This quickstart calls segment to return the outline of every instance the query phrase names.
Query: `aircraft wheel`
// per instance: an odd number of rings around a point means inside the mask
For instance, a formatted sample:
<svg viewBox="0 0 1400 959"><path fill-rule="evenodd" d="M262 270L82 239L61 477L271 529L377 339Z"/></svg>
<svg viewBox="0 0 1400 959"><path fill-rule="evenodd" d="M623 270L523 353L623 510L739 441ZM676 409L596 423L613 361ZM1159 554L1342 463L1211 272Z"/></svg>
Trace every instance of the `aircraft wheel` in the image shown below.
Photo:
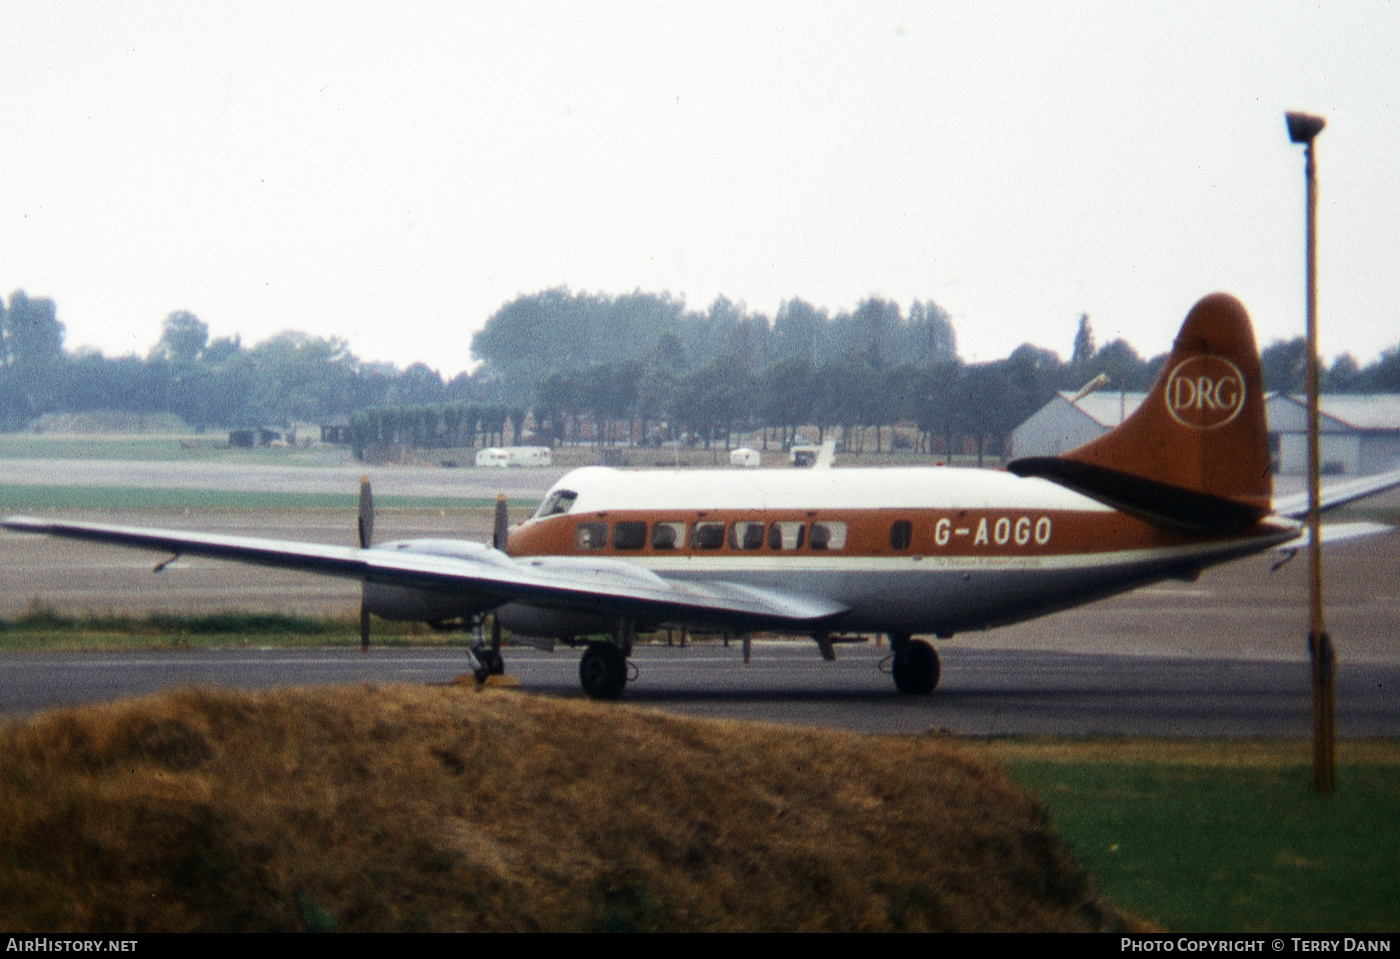
<svg viewBox="0 0 1400 959"><path fill-rule="evenodd" d="M488 675L502 675L504 672L504 665L503 658L499 651L490 649L478 655Z"/></svg>
<svg viewBox="0 0 1400 959"><path fill-rule="evenodd" d="M618 647L611 643L595 642L589 644L580 661L579 674L582 688L589 697L595 699L616 699L622 694L627 678L627 666L626 657Z"/></svg>
<svg viewBox="0 0 1400 959"><path fill-rule="evenodd" d="M892 670L894 681L898 690L907 695L929 695L935 690L940 677L940 664L937 652L929 643L921 641L908 641L894 655Z"/></svg>
<svg viewBox="0 0 1400 959"><path fill-rule="evenodd" d="M475 675L478 682L485 682L491 675L502 675L504 671L503 658L499 652L491 649L473 650L473 654L478 664Z"/></svg>

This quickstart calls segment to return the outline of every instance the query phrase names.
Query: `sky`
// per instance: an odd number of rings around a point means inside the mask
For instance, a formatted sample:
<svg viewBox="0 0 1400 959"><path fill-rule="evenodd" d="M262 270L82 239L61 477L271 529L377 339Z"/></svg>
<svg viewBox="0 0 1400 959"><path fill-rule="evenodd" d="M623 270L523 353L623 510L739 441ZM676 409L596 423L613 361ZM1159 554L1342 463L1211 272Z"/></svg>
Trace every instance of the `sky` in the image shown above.
<svg viewBox="0 0 1400 959"><path fill-rule="evenodd" d="M1400 12L1394 2L1057 2L547 3L0 2L7 37L0 78L0 297L17 290L56 301L68 348L146 355L171 311L191 310L218 336L240 335L247 346L289 329L344 339L360 359L430 365L448 377L471 367L470 336L506 301L553 287L598 293L667 292L700 311L721 295L771 317L794 296L837 314L868 298L935 301L951 314L965 361L997 360L1027 341L1069 357L1080 315L1087 313L1100 345L1121 335L1145 357L1166 351L1190 305L1216 289L1236 294L1252 313L1260 346L1304 333L1304 154L1287 137L1283 113L1298 109L1327 118L1318 142L1320 347L1368 363L1400 340Z"/></svg>

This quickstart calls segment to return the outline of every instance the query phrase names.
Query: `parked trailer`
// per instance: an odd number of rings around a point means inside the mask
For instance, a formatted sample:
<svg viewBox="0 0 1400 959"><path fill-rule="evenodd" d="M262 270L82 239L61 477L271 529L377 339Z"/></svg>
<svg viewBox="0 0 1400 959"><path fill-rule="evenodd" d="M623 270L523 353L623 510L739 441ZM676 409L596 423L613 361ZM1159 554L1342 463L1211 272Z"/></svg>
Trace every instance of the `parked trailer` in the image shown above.
<svg viewBox="0 0 1400 959"><path fill-rule="evenodd" d="M746 447L741 447L730 452L730 462L731 466L746 468L758 468L761 464L761 459L759 451Z"/></svg>
<svg viewBox="0 0 1400 959"><path fill-rule="evenodd" d="M494 447L483 449L476 454L475 463L476 467L493 467L497 468L518 467L547 467L552 465L552 453L548 447Z"/></svg>

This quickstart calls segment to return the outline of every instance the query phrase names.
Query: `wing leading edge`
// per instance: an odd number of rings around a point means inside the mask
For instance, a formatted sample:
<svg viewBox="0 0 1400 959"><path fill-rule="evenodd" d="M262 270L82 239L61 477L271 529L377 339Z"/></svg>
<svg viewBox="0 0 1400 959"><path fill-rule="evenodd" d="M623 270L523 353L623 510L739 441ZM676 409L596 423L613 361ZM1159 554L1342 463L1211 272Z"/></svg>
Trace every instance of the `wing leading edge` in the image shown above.
<svg viewBox="0 0 1400 959"><path fill-rule="evenodd" d="M417 550L411 541L367 549L271 539L74 522L58 522L10 516L0 522L5 529L95 543L230 561L473 598L483 611L510 601L596 613L601 609L651 620L749 628L815 628L847 611L847 606L819 596L722 582L693 583L670 580L622 564L544 565L511 558L498 550L476 543L453 542L450 549Z"/></svg>

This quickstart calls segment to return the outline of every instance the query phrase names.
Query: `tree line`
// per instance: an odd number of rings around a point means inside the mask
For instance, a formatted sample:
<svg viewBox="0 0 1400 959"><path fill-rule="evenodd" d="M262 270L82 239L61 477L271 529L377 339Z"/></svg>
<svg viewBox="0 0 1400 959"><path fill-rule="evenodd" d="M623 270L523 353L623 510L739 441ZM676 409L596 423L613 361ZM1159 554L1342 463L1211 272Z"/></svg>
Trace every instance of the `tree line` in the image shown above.
<svg viewBox="0 0 1400 959"><path fill-rule="evenodd" d="M30 297L19 290L0 303L0 430L23 429L46 412L77 413L112 410L141 414L171 413L195 428L242 428L296 422L327 422L373 405L405 406L428 403L500 400L499 388L483 379L463 374L445 383L437 372L418 362L401 371L391 364L363 361L353 354L344 340L289 330L249 347L238 336L210 338L208 326L189 311L172 312L163 322L161 336L145 357L130 354L112 358L89 348L70 353L63 348L64 330L53 299Z"/></svg>
<svg viewBox="0 0 1400 959"><path fill-rule="evenodd" d="M422 362L399 368L357 358L344 340L288 331L247 348L238 336L211 339L207 325L186 310L169 314L150 353L109 358L93 350L66 352L55 302L16 291L0 313L0 428L21 429L43 413L103 410L174 414L196 427L237 427L346 418L357 449L376 444L471 446L519 439L528 418L540 443L657 444L681 439L698 445L730 444L736 434L762 430L762 442L791 443L803 427L815 427L819 440L835 429L845 443L881 451L894 445L893 423L913 424L898 437L921 453L999 453L1002 437L1060 390L1076 390L1102 374L1113 389L1148 389L1166 356L1144 359L1121 338L1097 347L1088 316L1080 318L1070 359L1027 342L1002 360L969 365L958 356L954 327L947 313L931 300L902 305L874 296L833 315L798 298L783 302L773 319L721 296L702 312L667 294L574 293L560 287L518 297L498 309L471 340L476 369L448 380ZM1345 355L1323 370L1324 389L1342 392L1400 392L1399 345L1365 368ZM1301 390L1304 352L1301 338L1272 344L1261 355L1267 389Z"/></svg>

